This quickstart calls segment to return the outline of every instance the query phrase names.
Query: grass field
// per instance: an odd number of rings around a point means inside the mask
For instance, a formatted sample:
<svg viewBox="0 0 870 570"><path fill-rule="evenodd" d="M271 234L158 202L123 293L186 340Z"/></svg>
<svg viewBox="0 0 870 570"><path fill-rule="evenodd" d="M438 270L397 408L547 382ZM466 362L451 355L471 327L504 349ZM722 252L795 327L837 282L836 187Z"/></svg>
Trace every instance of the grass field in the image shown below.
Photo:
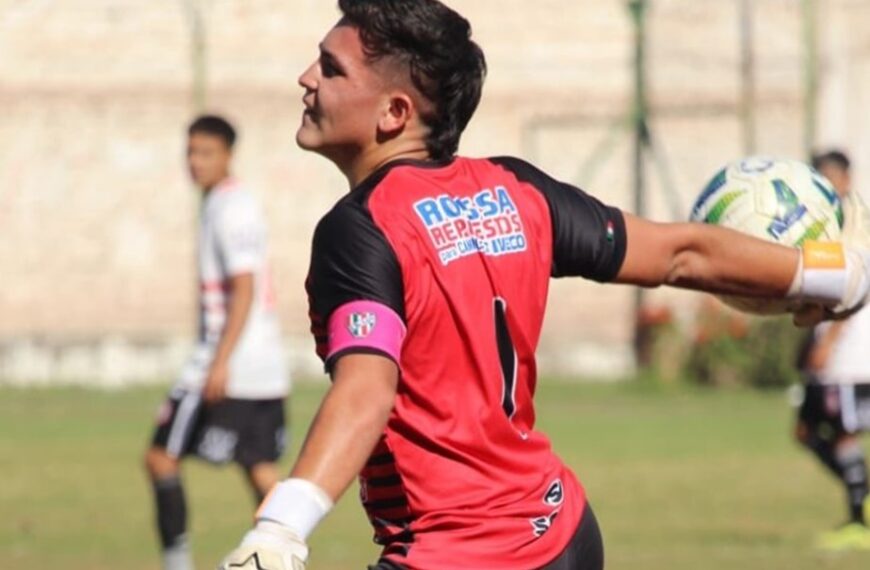
<svg viewBox="0 0 870 570"><path fill-rule="evenodd" d="M742 392L696 392L664 393L629 385L611 386L543 383L538 398L539 426L552 435L555 447L583 479L604 530L609 569L863 569L870 568L870 553L835 556L822 556L811 548L813 534L839 522L843 514L841 492L815 464L789 441L790 417L783 395ZM27 391L0 388L0 549L3 568L38 568L139 570L157 568L149 492L140 464L152 417L164 393L153 389L109 393L67 389ZM199 568L212 568L220 555L236 543L249 523L252 505L239 473L232 469L217 470L191 461L186 468L193 538ZM355 496L347 496L313 538L312 570L361 569L377 555ZM292 404L296 433L294 450L324 388L320 385L300 387Z"/></svg>

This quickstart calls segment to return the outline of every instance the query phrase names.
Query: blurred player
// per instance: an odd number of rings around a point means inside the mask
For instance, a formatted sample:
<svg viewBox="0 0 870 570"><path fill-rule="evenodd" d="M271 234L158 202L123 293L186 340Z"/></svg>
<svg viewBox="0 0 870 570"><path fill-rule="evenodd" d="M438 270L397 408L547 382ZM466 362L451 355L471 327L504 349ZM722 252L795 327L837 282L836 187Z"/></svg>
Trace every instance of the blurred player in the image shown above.
<svg viewBox="0 0 870 570"><path fill-rule="evenodd" d="M420 569L425 570L599 570L604 566L601 534L581 483L554 453L547 437L535 429L536 347L539 339L550 277L573 276L651 286L664 284L763 297L791 296L806 317L804 299L814 299L817 314L840 312L862 304L869 288L864 254L834 244L822 252L809 245L803 253L714 226L651 223L619 211L515 158L470 159L456 156L459 140L479 101L486 67L482 50L471 40L469 22L436 0L339 0L343 17L320 44L320 56L301 77L305 109L296 142L332 161L347 178L351 191L321 220L314 234L308 286L313 335L333 381L289 478L277 485L260 507L256 524L221 568L283 570L303 568L309 552L305 540L355 478L359 477L361 499L383 552L374 570Z"/></svg>
<svg viewBox="0 0 870 570"><path fill-rule="evenodd" d="M865 308L847 320L833 323L825 323L814 328L812 341L803 363L807 383L804 401L799 411L796 429L797 437L845 487L848 507L848 522L840 528L819 536L818 546L827 549L870 549L870 530L867 526L866 511L868 492L868 472L863 450L856 434L870 428L870 308ZM850 192L849 160L845 154L835 151L813 157L813 166L829 179L842 198Z"/></svg>
<svg viewBox="0 0 870 570"><path fill-rule="evenodd" d="M203 193L199 243L200 312L198 344L159 414L150 449L144 458L154 491L164 570L190 570L193 566L186 538L186 504L178 464L188 454L218 465L234 461L244 469L257 501L261 500L278 480L275 463L283 451L285 436L284 400L290 387L267 263L266 228L262 211L254 196L230 173L235 132L229 123L218 116L201 116L189 126L187 156L191 177Z"/></svg>

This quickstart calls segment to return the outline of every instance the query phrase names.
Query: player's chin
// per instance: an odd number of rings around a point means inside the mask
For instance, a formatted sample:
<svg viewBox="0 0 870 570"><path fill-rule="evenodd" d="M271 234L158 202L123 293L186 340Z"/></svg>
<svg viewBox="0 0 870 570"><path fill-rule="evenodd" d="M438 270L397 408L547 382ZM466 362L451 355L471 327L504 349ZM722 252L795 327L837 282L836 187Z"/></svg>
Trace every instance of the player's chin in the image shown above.
<svg viewBox="0 0 870 570"><path fill-rule="evenodd" d="M323 144L322 138L317 130L307 125L302 125L296 133L296 142L299 147L305 150L312 151L317 151Z"/></svg>

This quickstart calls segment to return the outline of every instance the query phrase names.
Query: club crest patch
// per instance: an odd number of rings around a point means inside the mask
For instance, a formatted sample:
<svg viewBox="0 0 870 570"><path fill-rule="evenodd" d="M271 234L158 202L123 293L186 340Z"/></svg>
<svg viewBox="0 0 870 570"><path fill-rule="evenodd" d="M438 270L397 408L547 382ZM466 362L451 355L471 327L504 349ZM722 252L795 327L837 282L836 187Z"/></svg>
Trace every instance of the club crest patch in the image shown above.
<svg viewBox="0 0 870 570"><path fill-rule="evenodd" d="M359 313L355 312L348 315L347 330L354 338L361 339L368 337L373 331L377 323L377 319L375 314L370 312Z"/></svg>

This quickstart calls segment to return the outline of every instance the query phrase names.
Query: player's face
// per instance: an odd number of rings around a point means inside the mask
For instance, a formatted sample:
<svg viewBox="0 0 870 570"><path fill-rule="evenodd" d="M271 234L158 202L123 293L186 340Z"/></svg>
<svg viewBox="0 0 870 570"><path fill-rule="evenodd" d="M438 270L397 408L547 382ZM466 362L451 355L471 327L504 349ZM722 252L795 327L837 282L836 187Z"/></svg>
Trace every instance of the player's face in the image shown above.
<svg viewBox="0 0 870 570"><path fill-rule="evenodd" d="M841 197L845 196L849 192L850 186L850 182L849 173L838 165L829 163L820 166L819 171L822 175L830 181L834 188Z"/></svg>
<svg viewBox="0 0 870 570"><path fill-rule="evenodd" d="M205 133L194 133L188 138L187 158L190 175L195 184L204 189L211 189L228 176L231 158L231 152L223 138Z"/></svg>
<svg viewBox="0 0 870 570"><path fill-rule="evenodd" d="M306 90L303 99L305 107L296 139L301 148L317 152L339 164L352 160L377 140L379 112L388 100L383 82L372 65L366 59L357 29L340 23L326 35L320 46L320 57L299 77L299 83Z"/></svg>

